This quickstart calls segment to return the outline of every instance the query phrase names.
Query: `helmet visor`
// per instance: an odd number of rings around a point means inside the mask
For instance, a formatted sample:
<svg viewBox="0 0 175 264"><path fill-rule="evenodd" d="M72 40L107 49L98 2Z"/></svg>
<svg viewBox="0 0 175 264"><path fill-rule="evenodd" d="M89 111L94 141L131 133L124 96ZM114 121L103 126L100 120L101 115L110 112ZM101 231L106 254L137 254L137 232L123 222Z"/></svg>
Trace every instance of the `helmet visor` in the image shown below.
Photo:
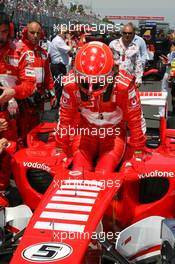
<svg viewBox="0 0 175 264"><path fill-rule="evenodd" d="M83 88L90 92L101 90L104 86L105 84L100 82L94 83L85 81L81 81L79 84L80 88L82 87Z"/></svg>

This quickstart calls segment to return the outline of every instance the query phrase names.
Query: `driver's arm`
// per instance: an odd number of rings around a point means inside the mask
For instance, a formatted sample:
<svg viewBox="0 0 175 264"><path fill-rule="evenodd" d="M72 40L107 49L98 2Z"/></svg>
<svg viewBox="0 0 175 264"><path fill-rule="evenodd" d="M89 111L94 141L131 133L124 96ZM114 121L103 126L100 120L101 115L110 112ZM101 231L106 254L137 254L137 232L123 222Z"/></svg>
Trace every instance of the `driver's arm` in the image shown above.
<svg viewBox="0 0 175 264"><path fill-rule="evenodd" d="M58 124L56 132L56 139L58 148L56 149L60 152L63 152L67 154L70 152L70 136L73 136L74 131L76 135L76 130L77 126L76 125L79 119L79 115L77 101L76 95L73 90L73 86L76 84L68 84L64 86L60 103L59 121Z"/></svg>
<svg viewBox="0 0 175 264"><path fill-rule="evenodd" d="M140 100L139 92L135 85L136 84L131 83L131 85L126 89L121 92L119 90L118 98L121 103L122 101L121 106L124 114L124 118L127 122L127 125L130 131L130 143L131 147L135 150L139 150L144 148L146 137L145 139L146 126L143 117Z"/></svg>

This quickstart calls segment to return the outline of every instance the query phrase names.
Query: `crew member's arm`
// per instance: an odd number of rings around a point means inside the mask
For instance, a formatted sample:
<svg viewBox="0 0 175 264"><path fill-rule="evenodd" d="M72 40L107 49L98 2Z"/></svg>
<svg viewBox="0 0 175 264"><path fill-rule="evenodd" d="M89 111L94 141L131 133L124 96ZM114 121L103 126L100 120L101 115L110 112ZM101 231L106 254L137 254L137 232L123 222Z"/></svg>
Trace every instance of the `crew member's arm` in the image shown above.
<svg viewBox="0 0 175 264"><path fill-rule="evenodd" d="M25 53L20 57L18 67L18 77L15 88L13 87L15 91L15 96L13 96L17 99L24 99L32 95L36 89L36 77L34 68L28 63L27 58L27 54Z"/></svg>
<svg viewBox="0 0 175 264"><path fill-rule="evenodd" d="M66 43L63 38L59 37L59 39L57 39L53 40L53 45L59 50L65 53L69 53L70 52L72 47L66 44Z"/></svg>
<svg viewBox="0 0 175 264"><path fill-rule="evenodd" d="M45 62L44 73L45 71L44 85L46 89L50 90L54 90L54 83L50 68L49 61L48 57Z"/></svg>
<svg viewBox="0 0 175 264"><path fill-rule="evenodd" d="M120 65L120 55L117 49L118 49L117 43L118 45L118 40L114 40L110 42L109 46L111 49L113 53L113 57L114 59L115 65Z"/></svg>
<svg viewBox="0 0 175 264"><path fill-rule="evenodd" d="M147 49L146 43L142 37L141 39L141 57L143 69L144 69L146 62L149 58L148 52Z"/></svg>
<svg viewBox="0 0 175 264"><path fill-rule="evenodd" d="M120 91L120 87L119 85L118 94L118 100L120 104L119 106L122 108L124 114L124 118L127 122L127 125L130 131L130 143L131 147L135 150L140 150L144 148L145 144L145 139L146 125L144 120L140 101L139 92L135 85L133 79L130 84L128 88L129 89L122 89L122 91Z"/></svg>
<svg viewBox="0 0 175 264"><path fill-rule="evenodd" d="M57 106L57 99L55 93L54 83L50 68L49 62L49 58L47 58L45 62L44 70L45 74L44 81L44 85L45 89L49 90L50 92L49 96L50 100L50 104L52 108L53 108ZM55 82L57 81L56 79Z"/></svg>
<svg viewBox="0 0 175 264"><path fill-rule="evenodd" d="M17 99L24 99L30 96L35 91L36 87L36 80L34 68L31 66L29 64L27 60L27 53L25 53L20 57L19 55L17 74L17 78L16 85L12 87L4 87L4 86L0 88L3 92L0 97L0 103L2 104L8 102L11 98L15 97Z"/></svg>
<svg viewBox="0 0 175 264"><path fill-rule="evenodd" d="M135 56L135 70L136 84L137 88L138 86L139 88L142 83L143 69L142 61L140 53L139 49Z"/></svg>

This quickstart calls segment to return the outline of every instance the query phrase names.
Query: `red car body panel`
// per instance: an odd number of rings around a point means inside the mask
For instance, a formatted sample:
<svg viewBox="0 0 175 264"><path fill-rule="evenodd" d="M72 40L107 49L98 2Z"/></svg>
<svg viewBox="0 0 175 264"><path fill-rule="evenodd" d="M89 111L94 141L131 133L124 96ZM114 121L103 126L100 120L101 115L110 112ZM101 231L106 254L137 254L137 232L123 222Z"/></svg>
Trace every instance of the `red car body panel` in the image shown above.
<svg viewBox="0 0 175 264"><path fill-rule="evenodd" d="M25 255L24 250L38 243L47 245L47 243L59 243L68 245L71 249L70 255L69 255L62 259L58 259L60 264L69 263L79 264L82 263L84 256L91 238L92 233L96 230L97 226L104 214L106 209L122 183L123 173L119 174L114 173L110 175L104 175L101 173L85 173L77 177L72 175L70 171L63 169L60 166L57 170L54 180L47 191L35 212L15 253L15 254L10 263L12 264L29 263L33 261L39 262L35 258L32 260L34 254L33 252L29 261L23 256ZM64 232L68 236L64 239L61 239ZM79 235L87 232L89 234L85 237ZM74 239L68 238L74 233ZM41 256L38 258L40 259L39 263L46 263L41 261ZM110 186L105 185L109 180ZM82 208L75 209L78 205ZM72 192L67 193L68 190L72 190ZM47 261L47 263L52 263L52 261ZM94 264L98 262L88 262ZM81 181L75 185L78 180ZM103 206L101 206L102 200L103 202Z"/></svg>
<svg viewBox="0 0 175 264"><path fill-rule="evenodd" d="M61 162L60 156L55 151L55 142L52 136L55 124L43 124L30 133L28 137L28 149L21 150L14 155L13 169L16 183L24 201L29 207L36 210L19 245L11 262L13 264L27 263L32 262L23 258L24 250L28 251L28 247L32 247L38 243L39 245L32 254L39 255L40 261L32 261L38 263L46 263L41 261L41 254L49 255L49 249L50 243L62 243L63 247L67 245L69 249L69 254L64 258L57 260L60 263L84 264L83 259L89 244L92 232L96 230L98 224L104 216L107 223L106 229L110 228L110 222L115 223L121 230L140 220L150 216L161 216L169 218L175 218L175 205L174 207L175 194L175 129L166 129L166 119L161 117L160 126L160 146L156 148L150 148L150 153L144 161L144 167L140 173L137 173L133 165L127 167L127 155L121 165L120 172L104 175L99 173L83 172L72 172L60 166ZM34 190L28 182L27 173L28 169L44 164L41 170L49 172L53 179L51 184L44 196ZM70 180L82 180L83 184L86 180L95 180L106 183L110 179L110 186L105 186L104 190L80 189L62 186L63 181ZM70 231L76 233L85 232L89 232L89 237L85 239L73 239L67 238L62 241L59 236L64 232ZM41 127L43 133L51 131L51 139L48 143L44 143L38 139L37 134L41 132ZM145 92L140 95L157 97L161 96L161 92ZM147 193L147 185L153 185L153 190ZM97 264L97 261L89 261L88 264ZM83 211L80 207L84 208L91 211ZM77 209L72 205L81 205ZM161 193L156 192L160 187ZM82 190L88 193L81 193ZM92 192L97 197L92 196ZM73 192L65 192L68 190ZM55 230L57 232L55 237ZM45 249L42 251L44 245ZM59 255L57 251L56 255Z"/></svg>

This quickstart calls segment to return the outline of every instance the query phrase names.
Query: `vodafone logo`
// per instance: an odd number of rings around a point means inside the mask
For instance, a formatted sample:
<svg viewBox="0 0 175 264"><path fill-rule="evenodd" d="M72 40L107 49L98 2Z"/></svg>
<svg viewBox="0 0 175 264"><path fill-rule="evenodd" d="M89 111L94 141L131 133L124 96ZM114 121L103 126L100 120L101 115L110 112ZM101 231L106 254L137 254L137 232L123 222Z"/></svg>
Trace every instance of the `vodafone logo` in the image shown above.
<svg viewBox="0 0 175 264"><path fill-rule="evenodd" d="M41 164L37 162L23 162L24 167L33 168L45 170L45 171L50 172L51 168L49 167L44 163Z"/></svg>

